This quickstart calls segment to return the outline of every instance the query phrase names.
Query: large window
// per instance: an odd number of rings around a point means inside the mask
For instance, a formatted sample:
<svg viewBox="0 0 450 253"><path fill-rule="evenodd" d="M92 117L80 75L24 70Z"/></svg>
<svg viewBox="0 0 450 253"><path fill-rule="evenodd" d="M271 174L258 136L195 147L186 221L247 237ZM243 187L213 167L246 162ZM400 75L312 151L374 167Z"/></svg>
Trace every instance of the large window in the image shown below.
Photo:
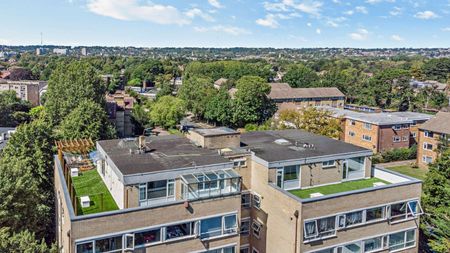
<svg viewBox="0 0 450 253"><path fill-rule="evenodd" d="M229 215L216 217L205 219L200 221L200 236L202 239L220 236L223 235L235 233L237 232L237 217L234 213L233 215Z"/></svg>
<svg viewBox="0 0 450 253"><path fill-rule="evenodd" d="M407 230L409 231L405 231L389 235L389 250L391 251L398 250L410 247L415 246L415 230Z"/></svg>
<svg viewBox="0 0 450 253"><path fill-rule="evenodd" d="M250 208L251 206L251 193L249 192L245 192L247 193L242 193L241 198L241 206L244 208Z"/></svg>
<svg viewBox="0 0 450 253"><path fill-rule="evenodd" d="M377 237L369 239L363 241L364 252L373 252L379 250L381 250L383 247L382 241L382 237Z"/></svg>
<svg viewBox="0 0 450 253"><path fill-rule="evenodd" d="M145 245L154 243L162 241L161 240L161 228L156 228L158 229L146 230L148 231L139 232L135 233L135 247L143 246Z"/></svg>
<svg viewBox="0 0 450 253"><path fill-rule="evenodd" d="M85 242L87 243L82 243L77 245L77 253L93 253L94 251L93 242Z"/></svg>
<svg viewBox="0 0 450 253"><path fill-rule="evenodd" d="M384 219L385 216L384 211L385 213L385 208L383 205L382 207L378 207L372 208L366 210L366 222L376 221L379 220Z"/></svg>
<svg viewBox="0 0 450 253"><path fill-rule="evenodd" d="M187 222L189 223L184 223L175 225L167 226L166 229L166 236L165 240L169 240L174 239L186 237L194 235L194 231L195 223L193 222Z"/></svg>
<svg viewBox="0 0 450 253"><path fill-rule="evenodd" d="M304 226L304 237L306 240L319 238L331 236L335 235L336 231L335 227L336 223L336 216L330 216L332 217L328 217L310 221L305 221Z"/></svg>
<svg viewBox="0 0 450 253"><path fill-rule="evenodd" d="M358 211L354 212L348 213L346 215L346 219L345 221L346 227L363 223L363 211Z"/></svg>
<svg viewBox="0 0 450 253"><path fill-rule="evenodd" d="M149 182L147 183L139 184L139 201L141 206L146 205L160 201L174 200L175 189L174 188L175 183L173 179L171 180L162 180Z"/></svg>
<svg viewBox="0 0 450 253"><path fill-rule="evenodd" d="M258 221L254 219L252 223L252 231L254 236L259 239L260 237L261 230L262 228L262 224Z"/></svg>
<svg viewBox="0 0 450 253"><path fill-rule="evenodd" d="M240 232L241 236L245 236L249 235L250 229L250 219L246 218L248 219L242 220L241 221Z"/></svg>
<svg viewBox="0 0 450 253"><path fill-rule="evenodd" d="M284 181L298 180L299 176L298 178L299 170L299 166L295 165L291 166L288 166L284 167Z"/></svg>
<svg viewBox="0 0 450 253"><path fill-rule="evenodd" d="M412 200L414 201L403 202L392 204L388 206L388 211L389 217L391 222L395 222L404 220L410 218L415 217L423 213L420 204L417 200Z"/></svg>
<svg viewBox="0 0 450 253"><path fill-rule="evenodd" d="M214 249L201 252L203 253L235 253L236 251L235 246L228 246L230 247L218 248L220 249Z"/></svg>
<svg viewBox="0 0 450 253"><path fill-rule="evenodd" d="M433 150L433 145L425 142L423 144L423 149L428 150Z"/></svg>
<svg viewBox="0 0 450 253"><path fill-rule="evenodd" d="M97 240L95 242L95 251L96 253L101 252L121 252L122 248L122 236L115 236L117 237L108 238Z"/></svg>
<svg viewBox="0 0 450 253"><path fill-rule="evenodd" d="M333 160L329 161L326 161L322 163L322 167L325 168L334 167L335 165L335 161Z"/></svg>
<svg viewBox="0 0 450 253"><path fill-rule="evenodd" d="M203 172L192 174L186 174L181 176L182 180L182 187L181 191L183 199L190 199L207 198L227 194L239 192L241 184L241 179L239 175L234 170L230 169L224 170Z"/></svg>
<svg viewBox="0 0 450 253"><path fill-rule="evenodd" d="M433 136L433 132L429 131L425 131L424 134L424 136L429 138L433 138L434 134Z"/></svg>

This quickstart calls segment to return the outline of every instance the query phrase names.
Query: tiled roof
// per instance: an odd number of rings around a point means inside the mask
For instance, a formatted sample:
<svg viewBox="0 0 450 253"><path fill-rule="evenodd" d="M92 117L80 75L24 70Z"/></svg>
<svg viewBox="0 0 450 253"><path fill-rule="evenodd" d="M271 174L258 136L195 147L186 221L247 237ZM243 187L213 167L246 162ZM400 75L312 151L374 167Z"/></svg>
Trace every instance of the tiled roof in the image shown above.
<svg viewBox="0 0 450 253"><path fill-rule="evenodd" d="M450 113L448 112L438 112L435 116L422 125L420 128L426 130L439 133L450 134Z"/></svg>
<svg viewBox="0 0 450 253"><path fill-rule="evenodd" d="M330 87L308 88L292 88L286 83L270 83L271 87L271 91L269 95L270 99L284 99L307 98L311 98L332 97L346 97L338 88L334 87Z"/></svg>

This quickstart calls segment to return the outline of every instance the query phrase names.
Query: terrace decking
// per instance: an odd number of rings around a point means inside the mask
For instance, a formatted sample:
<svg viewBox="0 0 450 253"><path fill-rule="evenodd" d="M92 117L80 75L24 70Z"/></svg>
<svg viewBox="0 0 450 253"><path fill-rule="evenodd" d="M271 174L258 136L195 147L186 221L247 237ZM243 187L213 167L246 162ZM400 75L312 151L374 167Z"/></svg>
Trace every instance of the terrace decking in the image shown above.
<svg viewBox="0 0 450 253"><path fill-rule="evenodd" d="M80 215L92 214L101 212L117 210L119 209L113 198L97 171L94 169L80 173L80 175L76 177L72 177L73 184L77 200L77 213ZM82 208L80 201L81 196L89 196L91 202L89 207Z"/></svg>
<svg viewBox="0 0 450 253"><path fill-rule="evenodd" d="M388 182L375 177L368 179L364 179L352 181L342 182L340 183L303 189L295 190L290 190L289 192L294 195L300 198L305 199L311 198L311 194L315 193L319 193L323 195L327 195L344 192L374 187L374 183L383 183L387 185L392 183Z"/></svg>

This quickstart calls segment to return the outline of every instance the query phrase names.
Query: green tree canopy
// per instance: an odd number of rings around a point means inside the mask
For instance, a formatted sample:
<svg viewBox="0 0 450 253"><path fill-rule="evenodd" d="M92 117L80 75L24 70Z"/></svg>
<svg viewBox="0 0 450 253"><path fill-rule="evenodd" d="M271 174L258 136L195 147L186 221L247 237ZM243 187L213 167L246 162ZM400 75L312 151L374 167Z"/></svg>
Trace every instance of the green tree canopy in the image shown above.
<svg viewBox="0 0 450 253"><path fill-rule="evenodd" d="M65 117L57 129L57 136L62 139L76 139L91 138L94 140L114 138L115 134L115 130L108 120L107 114L101 105L93 101L88 100L84 100L71 112Z"/></svg>
<svg viewBox="0 0 450 253"><path fill-rule="evenodd" d="M178 97L184 100L186 103L187 110L193 113L197 118L203 118L205 113L207 103L217 92L212 83L212 79L208 78L203 78L193 77L183 82L183 84L180 89L178 93Z"/></svg>
<svg viewBox="0 0 450 253"><path fill-rule="evenodd" d="M51 246L53 247L48 247L46 243L42 240L36 240L34 233L27 230L24 230L18 233L12 232L10 228L6 227L0 227L0 252L21 253L56 253L57 251L56 245Z"/></svg>
<svg viewBox="0 0 450 253"><path fill-rule="evenodd" d="M28 229L36 234L38 238L52 238L53 225L52 210L54 205L53 188L53 141L51 128L46 124L37 119L29 123L19 126L16 132L11 138L2 152L0 163L0 206L0 227L9 227L14 231L20 231L24 229Z"/></svg>
<svg viewBox="0 0 450 253"><path fill-rule="evenodd" d="M314 87L318 86L319 78L315 71L314 71L308 67L302 64L295 64L297 65L292 65L288 67L288 69L286 73L283 77L283 81L288 83L291 87L296 88L301 88Z"/></svg>
<svg viewBox="0 0 450 253"><path fill-rule="evenodd" d="M436 161L436 162L430 165L423 187L423 193L422 202L425 214L425 215L421 217L421 227L428 239L428 244L433 251L441 253L447 253L450 249L450 166L450 150L446 150Z"/></svg>
<svg viewBox="0 0 450 253"><path fill-rule="evenodd" d="M445 83L449 80L450 76L450 59L448 58L440 58L438 59L432 59L426 62L425 63L422 67L422 71L423 73L426 77L428 79L439 81Z"/></svg>
<svg viewBox="0 0 450 253"><path fill-rule="evenodd" d="M153 123L162 127L166 129L175 127L181 120L185 116L186 110L185 102L182 99L171 96L162 96L158 101L153 104L151 108L150 117Z"/></svg>
<svg viewBox="0 0 450 253"><path fill-rule="evenodd" d="M232 121L236 126L240 127L244 126L248 123L262 123L272 116L276 109L276 107L272 101L268 97L269 92L270 94L271 87L264 79L254 76L245 76L237 81L237 89L238 89L232 102L232 111L233 109Z"/></svg>
<svg viewBox="0 0 450 253"><path fill-rule="evenodd" d="M51 76L48 85L48 91L46 94L46 99L45 106L47 110L47 113L53 125L59 124L62 120L66 116L84 100L89 99L103 105L104 103L104 96L106 89L105 85L101 81L97 72L91 64L80 61L74 61L68 64L59 64Z"/></svg>
<svg viewBox="0 0 450 253"><path fill-rule="evenodd" d="M30 110L31 106L28 102L24 101L17 97L15 91L4 91L0 93L0 126L7 127L14 127L21 123L25 122L29 119L26 117L24 118L25 115L22 113L26 113Z"/></svg>
<svg viewBox="0 0 450 253"><path fill-rule="evenodd" d="M231 121L232 113L231 109L232 107L232 102L227 90L226 88L221 88L218 93L211 98L206 105L205 118L208 120L212 121L221 125L229 125Z"/></svg>

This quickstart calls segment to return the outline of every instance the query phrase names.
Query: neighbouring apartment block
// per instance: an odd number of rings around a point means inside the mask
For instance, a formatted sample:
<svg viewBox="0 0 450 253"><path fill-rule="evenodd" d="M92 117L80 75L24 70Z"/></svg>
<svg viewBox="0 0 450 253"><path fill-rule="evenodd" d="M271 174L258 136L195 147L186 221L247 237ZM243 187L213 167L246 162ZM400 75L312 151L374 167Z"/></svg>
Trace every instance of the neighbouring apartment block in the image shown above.
<svg viewBox="0 0 450 253"><path fill-rule="evenodd" d="M292 88L286 83L270 83L271 87L271 91L268 97L277 104L279 108L287 104L301 107L324 106L328 106L342 108L344 107L345 99L345 95L338 89L334 87L310 88Z"/></svg>
<svg viewBox="0 0 450 253"><path fill-rule="evenodd" d="M426 167L430 163L434 162L438 156L439 150L444 146L448 146L450 139L450 112L438 112L434 117L419 127L417 158L417 164L422 167Z"/></svg>
<svg viewBox="0 0 450 253"><path fill-rule="evenodd" d="M292 252L296 253L379 252L418 252L418 218L422 212L420 207L421 181L371 165L372 150L298 130L249 132L241 134L228 128L212 129L193 129L185 136L157 136L101 141L96 143L95 152L81 156L72 143L58 143L59 154L55 159L55 190L57 198L57 236L59 251L80 253L109 252L170 252L247 253ZM82 183L92 182L91 175L99 178L95 190L105 189L104 193L88 192ZM86 153L95 148L81 147ZM113 203L103 203L108 198Z"/></svg>
<svg viewBox="0 0 450 253"><path fill-rule="evenodd" d="M34 106L40 105L42 96L45 92L47 88L47 82L45 81L24 80L18 81L4 80L0 80L0 91L7 91L12 90L16 92L17 97L24 101L28 101Z"/></svg>
<svg viewBox="0 0 450 253"><path fill-rule="evenodd" d="M119 137L131 137L135 135L134 130L134 125L132 121L132 112L135 101L135 98L125 93L125 91L117 91L113 94L107 94L106 97L107 110L110 122L113 123L116 128Z"/></svg>
<svg viewBox="0 0 450 253"><path fill-rule="evenodd" d="M334 117L342 119L342 133L340 139L346 142L366 148L370 149L375 153L379 153L397 148L407 148L417 143L418 137L418 127L432 117L432 115L413 112L390 112L366 113L343 109L328 107L320 107L331 112Z"/></svg>

